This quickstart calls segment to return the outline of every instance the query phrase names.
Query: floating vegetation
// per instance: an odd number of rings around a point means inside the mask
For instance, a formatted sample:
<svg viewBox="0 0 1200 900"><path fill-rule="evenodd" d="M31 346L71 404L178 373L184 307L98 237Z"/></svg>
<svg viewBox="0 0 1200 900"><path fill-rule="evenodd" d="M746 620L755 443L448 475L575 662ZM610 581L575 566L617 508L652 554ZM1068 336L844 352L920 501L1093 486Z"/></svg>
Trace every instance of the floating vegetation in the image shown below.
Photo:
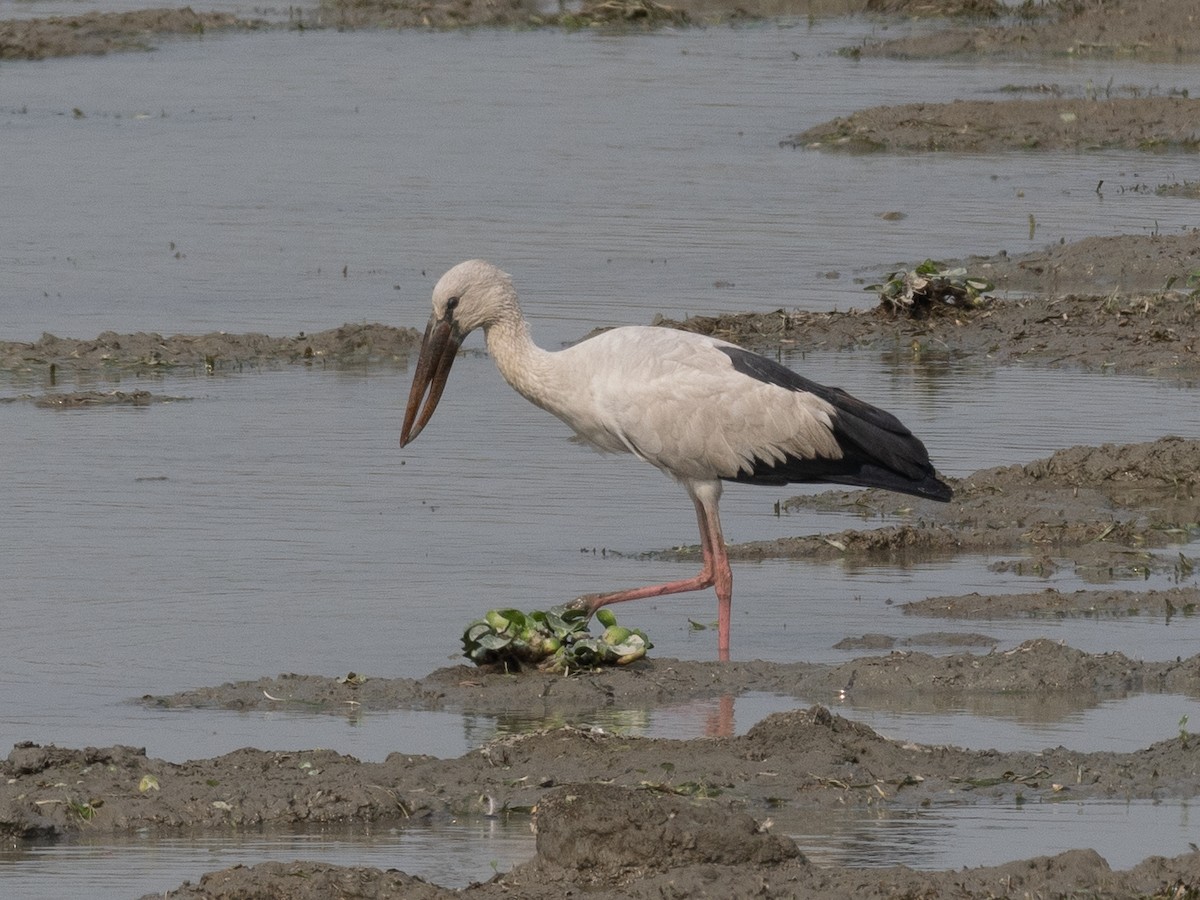
<svg viewBox="0 0 1200 900"><path fill-rule="evenodd" d="M990 281L969 276L965 268L949 268L928 258L913 270L892 272L882 284L870 285L863 289L877 293L880 298L880 308L891 314L902 314L912 318L921 318L940 311L981 308L991 299L985 295L994 287Z"/></svg>
<svg viewBox="0 0 1200 900"><path fill-rule="evenodd" d="M500 665L513 670L533 666L545 671L567 673L573 670L592 669L608 665L625 665L643 657L653 645L642 630L621 627L610 609L599 610L594 617L605 629L598 637L589 631L590 618L584 610L558 606L546 611L521 612L515 609L490 610L484 618L469 625L463 635L464 655L478 665Z"/></svg>

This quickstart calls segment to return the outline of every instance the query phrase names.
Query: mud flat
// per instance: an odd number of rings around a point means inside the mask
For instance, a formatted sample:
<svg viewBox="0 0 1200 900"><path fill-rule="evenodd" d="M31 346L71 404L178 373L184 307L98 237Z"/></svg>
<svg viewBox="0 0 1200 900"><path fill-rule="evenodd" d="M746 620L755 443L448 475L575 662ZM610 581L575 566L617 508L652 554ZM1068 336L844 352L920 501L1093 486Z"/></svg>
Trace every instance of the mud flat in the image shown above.
<svg viewBox="0 0 1200 900"><path fill-rule="evenodd" d="M170 764L129 746L70 750L20 743L0 768L0 830L10 838L37 839L88 832L318 825L352 821L382 827L481 812L484 797L510 819L527 820L537 833L537 858L483 884L452 892L398 872L299 862L228 868L168 894L179 897L326 897L331 890L347 895L389 897L514 896L546 898L576 891L603 897L715 896L734 897L915 896L1067 896L1084 889L1096 896L1182 896L1200 881L1200 854L1150 859L1129 871L1115 872L1093 851L1083 850L996 867L950 872L916 872L903 867L866 870L811 865L785 833L825 811L882 806L898 809L953 803L1195 797L1200 787L1195 736L1184 734L1131 753L1081 753L1062 748L1004 753L895 742L818 706L768 717L743 736L677 741L626 737L571 727L497 739L457 760L393 754L381 763L366 763L329 751L268 752L246 749L213 759ZM526 705L615 702L784 685L794 676L811 687L851 684L854 692L1012 693L1109 695L1149 682L1195 692L1200 656L1170 664L1141 665L1118 654L1090 656L1049 641L1034 641L1004 653L942 657L900 653L831 667L744 665L647 660L625 669L574 678L506 675L451 668L396 692L426 691L434 702L462 702L478 707L523 697ZM275 680L271 690L325 696L331 710L345 697L368 698L363 689L310 678ZM211 692L239 695L242 685Z"/></svg>
<svg viewBox="0 0 1200 900"><path fill-rule="evenodd" d="M947 261L991 282L995 289L979 305L930 307L902 316L882 303L866 309L821 313L798 310L696 317L683 321L655 318L657 324L710 334L754 348L844 349L873 348L919 359L982 359L997 363L1030 362L1045 365L1157 375L1190 381L1200 375L1200 239L1199 231L1178 235L1124 235L1088 238L1013 257L1005 253ZM173 371L218 373L290 365L324 366L405 365L421 339L417 330L378 324L348 324L321 332L283 337L219 332L196 336L105 332L93 338L66 338L48 334L33 342L0 341L0 371L47 380L73 372L138 374ZM886 264L878 264L871 278L886 278Z"/></svg>

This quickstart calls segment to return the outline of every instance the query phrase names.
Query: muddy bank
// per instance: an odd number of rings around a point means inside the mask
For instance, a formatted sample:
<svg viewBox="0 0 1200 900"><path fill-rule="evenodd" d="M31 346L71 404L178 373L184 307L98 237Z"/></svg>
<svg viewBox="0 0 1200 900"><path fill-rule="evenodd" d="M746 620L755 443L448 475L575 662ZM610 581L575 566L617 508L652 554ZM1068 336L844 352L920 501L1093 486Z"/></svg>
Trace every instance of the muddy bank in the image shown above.
<svg viewBox="0 0 1200 900"><path fill-rule="evenodd" d="M1163 152L1200 150L1200 134L1195 127L1200 114L1200 101L1177 96L1108 99L958 100L948 103L915 103L867 108L813 127L782 140L783 147L861 152L912 152L1091 151L1119 149Z"/></svg>
<svg viewBox="0 0 1200 900"><path fill-rule="evenodd" d="M349 823L399 826L425 817L464 816L498 810L507 815L527 815L556 787L580 783L655 788L794 825L809 811L884 804L896 809L940 802L1009 803L1019 794L1027 800L1126 798L1191 798L1200 791L1197 738L1184 734L1131 753L1073 751L1065 748L1004 752L896 742L819 707L769 716L743 736L681 741L632 737L572 726L498 738L456 760L394 754L377 764L329 751L272 752L244 749L220 757L177 764L151 758L135 747L71 749L16 744L2 767L6 783L0 787L0 825L5 836L26 838L149 828L162 835L179 828L217 828ZM1072 692L1084 680L1105 684L1128 660L1088 656L1042 640L1001 655L1008 669L1031 668L1044 672L1038 692ZM900 654L864 662L894 680L905 671ZM678 660L634 665L619 678L647 678ZM998 693L1004 689L972 674L982 689ZM1200 672L1200 659L1190 658L1176 667ZM528 695L542 686L537 677L522 680ZM1067 672L1070 665L1082 669L1058 681L1044 673ZM681 664L714 673L721 667L714 663ZM965 674L974 664L966 656L957 663ZM924 677L906 683L937 683Z"/></svg>
<svg viewBox="0 0 1200 900"><path fill-rule="evenodd" d="M1127 590L1080 590L1065 593L1055 589L1026 594L965 595L929 598L904 604L901 608L905 614L953 619L984 619L989 620L1022 617L1061 619L1065 618L1142 617L1167 621L1176 616L1189 617L1199 614L1200 589L1173 588L1166 590L1131 591Z"/></svg>
<svg viewBox="0 0 1200 900"><path fill-rule="evenodd" d="M532 899L575 896L577 890L598 900L657 900L664 897L762 898L987 897L1098 897L1185 898L1200 879L1200 854L1148 860L1129 871L1115 872L1093 851L1076 851L998 866L952 872L918 872L904 866L864 871L811 865L790 840L751 827L745 816L727 815L717 824L711 815L667 797L618 789L605 792L604 800L629 810L648 826L625 838L613 818L585 812L596 799L594 790L572 788L548 798L538 815L537 859L483 884L475 884L460 892L444 890L394 870L350 869L318 863L267 863L248 868L239 866L205 876L197 886L187 886L165 896L219 900L280 897L302 900L334 896L403 897L412 900L441 900L519 896ZM665 832L672 838L668 862L645 858L647 849L663 850L663 841L644 841L648 831L653 839ZM571 861L588 858L583 881ZM565 844L569 863L561 861ZM595 847L594 860L586 850Z"/></svg>
<svg viewBox="0 0 1200 900"><path fill-rule="evenodd" d="M583 0L571 3L549 4L531 0L322 0L311 23L319 27L354 28L417 28L450 29L480 27L503 28L561 28L569 30L596 28L612 31L644 30L665 27L703 26L779 17L827 17L852 15L942 17L956 18L997 15L1001 5L995 0L738 0Z"/></svg>
<svg viewBox="0 0 1200 900"><path fill-rule="evenodd" d="M1142 662L1117 653L1093 655L1047 640L1036 640L1005 651L942 654L908 651L865 657L837 665L751 661L721 664L649 657L632 665L570 678L532 671L517 676L463 665L440 669L422 679L371 677L356 685L325 676L292 674L189 690L171 695L145 697L142 702L159 709L212 708L340 714L411 709L440 709L492 714L504 721L581 721L604 709L648 709L757 691L825 703L844 697L878 707L925 698L966 703L976 696L1023 695L1021 706L1030 710L1047 701L1080 709L1141 691L1164 691L1200 696L1200 657L1168 662ZM1057 614L1070 607L1070 595L1042 592L1018 596L934 598L913 609L916 614L954 618L977 599L988 604L994 618L1022 613ZM1111 592L1111 603L1145 608L1151 616L1157 603L1169 602L1176 612L1194 614L1200 591L1194 586L1143 599L1133 592ZM680 744L677 753L691 753Z"/></svg>
<svg viewBox="0 0 1200 900"><path fill-rule="evenodd" d="M1151 443L1070 448L1029 464L984 470L953 482L956 497L946 505L875 491L853 492L836 490L784 502L780 511L789 512L815 508L848 510L874 522L884 513L909 519L905 524L819 535L731 545L730 559L794 558L898 563L934 558L945 559L959 553L1011 554L1019 558L998 563L1006 569L1047 574L1068 567L1087 581L1106 582L1164 571L1189 578L1197 564L1186 545L1200 536L1200 441L1168 436ZM650 553L657 558L698 558L696 547Z"/></svg>
<svg viewBox="0 0 1200 900"><path fill-rule="evenodd" d="M156 39L278 27L297 29L326 28L454 29L461 28L582 28L635 29L727 23L780 17L805 18L863 15L875 18L944 18L950 24L945 30L909 39L877 41L846 49L846 56L879 55L931 58L968 54L1136 56L1153 60L1181 60L1200 52L1193 12L1171 0L1125 0L1119 3L1096 0L1022 7L1018 18L999 0L676 0L590 0L556 7L531 0L322 0L314 9L290 8L287 22L277 24L220 13L197 13L187 7L0 21L0 59L27 59L151 49Z"/></svg>
<svg viewBox="0 0 1200 900"><path fill-rule="evenodd" d="M39 408L65 410L71 410L117 406L145 407L153 404L183 401L190 398L158 394L144 390L122 391L118 390L108 391L89 390L89 391L60 392L56 391L39 395L25 394L8 397L0 397L0 403L30 402Z"/></svg>
<svg viewBox="0 0 1200 900"><path fill-rule="evenodd" d="M930 307L916 316L902 316L865 291L864 299L872 308L839 312L786 311L694 317L682 322L657 316L655 323L720 337L763 351L783 346L801 349L878 349L915 362L967 359L1001 363L1030 362L1042 365L1155 375L1191 380L1200 372L1200 303L1193 274L1200 269L1200 231L1181 235L1096 237L1011 257L1005 253L947 262L995 284L987 299L976 306ZM885 271L861 278L864 283L887 277Z"/></svg>
<svg viewBox="0 0 1200 900"><path fill-rule="evenodd" d="M421 335L416 330L376 324L350 324L312 334L277 337L254 333L238 334L215 332L203 335L164 335L142 332L127 334L105 332L93 339L62 338L46 333L36 342L0 341L0 371L33 376L53 381L60 375L68 376L74 372L140 374L171 371L221 373L294 364L341 366L380 364L406 364L409 354L417 349Z"/></svg>
<svg viewBox="0 0 1200 900"><path fill-rule="evenodd" d="M636 788L648 781L682 795L700 796L783 821L814 808L870 803L995 802L1021 793L1048 800L1068 790L1071 797L1193 797L1200 789L1199 742L1185 734L1132 754L1054 751L999 753L895 743L819 708L769 717L743 737L731 737L732 706L727 721L718 714L707 723L714 740L676 741L631 738L571 727L501 738L455 761L395 754L379 765L324 751L280 753L245 750L216 759L172 764L126 747L79 751L20 744L4 764L0 798L0 831L20 838L64 834L83 826L95 830L398 821L415 817L480 813L481 796L489 806L525 814L556 786L589 781ZM537 672L514 674L463 665L439 670L422 679L285 675L142 698L148 706L166 709L211 708L341 714L413 708L480 712L515 721L578 722L604 709L640 709L763 691L806 702L851 702L886 708L926 701L967 706L982 698L1015 698L1026 714L1085 708L1105 700L1153 690L1200 696L1200 655L1181 660L1142 661L1117 653L1089 654L1050 640L1032 640L1012 649L938 655L910 650L860 658L837 665L751 661L724 664L648 658L631 665L570 677ZM1110 561L1132 553L1145 565L1153 565L1149 548L1188 541L1200 526L1200 441L1166 438L1144 444L1073 448L1027 465L985 470L960 481L955 501L919 512L924 524L813 538L775 552L896 558L911 550L902 530L946 536L943 553L988 546L1036 547L1059 565L1082 547ZM1195 615L1200 592L1189 571L1180 587L1154 591L1035 592L1006 597L943 597L912 604L909 614L951 618L1026 615ZM816 498L834 505L855 502L840 490ZM752 544L731 548L735 557L762 552ZM867 494L865 504L906 502ZM1178 551L1170 558L1192 567L1196 560Z"/></svg>
<svg viewBox="0 0 1200 900"><path fill-rule="evenodd" d="M915 361L970 359L1001 363L1025 362L1190 379L1200 376L1200 302L1193 273L1200 272L1200 233L1178 235L1096 237L1012 257L1004 253L951 262L996 285L988 300L975 307L942 307L918 316L900 315L864 291L864 309L822 313L797 310L695 317L682 322L655 316L653 323L713 335L764 351L786 346L802 349L878 348ZM76 372L134 374L174 371L217 373L296 364L334 366L405 364L421 340L417 330L377 324L347 324L327 331L283 337L217 332L204 335L117 334L109 331L91 339L63 338L47 334L35 342L0 341L0 371L53 383ZM882 279L886 273L879 268L870 280Z"/></svg>
<svg viewBox="0 0 1200 900"><path fill-rule="evenodd" d="M499 810L502 816L529 819L537 830L539 855L534 861L461 892L444 892L398 873L318 865L239 867L209 875L199 888L182 887L177 896L323 897L331 879L367 880L380 897L411 897L413 888L449 895L558 897L572 890L600 890L599 896L657 896L664 885L704 885L706 896L855 896L909 882L962 897L962 872L865 871L808 864L785 834L824 809L913 808L938 803L1044 802L1105 797L1189 798L1200 790L1196 737L1184 734L1133 753L1080 753L1064 749L1003 753L894 742L819 707L769 717L742 736L683 741L625 737L572 727L497 739L455 761L393 754L381 763L365 763L330 751L268 752L246 749L217 758L172 765L129 747L73 750L18 744L0 767L0 829L9 839L145 829L160 834L182 826L226 829L291 824L354 823L400 827L424 819ZM1118 897L1128 878L1138 878L1144 892L1165 890L1180 878L1197 885L1194 854L1170 862L1156 859L1118 877L1090 850L976 872L981 887L1000 870L1021 873L1044 892L1066 876L1104 885ZM510 679L536 690L535 679ZM298 876L309 871L321 874L311 882Z"/></svg>
<svg viewBox="0 0 1200 900"><path fill-rule="evenodd" d="M872 41L847 51L850 55L879 56L919 59L937 59L967 56L999 56L1009 58L1061 57L1066 58L1135 58L1152 62L1191 62L1200 54L1200 13L1194 5L1170 0L1063 0L1018 6L1015 21L1001 19L972 23L970 27L953 27L915 37Z"/></svg>
<svg viewBox="0 0 1200 900"><path fill-rule="evenodd" d="M0 59L28 60L77 55L95 55L118 51L149 50L155 38L165 36L199 36L227 31L260 29L266 26L263 21L242 19L227 13L206 12L198 13L185 6L179 9L156 9L117 13L101 12L37 19L0 21Z"/></svg>
<svg viewBox="0 0 1200 900"><path fill-rule="evenodd" d="M1086 305L1089 296L1100 305L1100 312L1136 345L1171 337L1168 332L1173 326L1195 333L1200 305L1200 230L1176 235L1121 235L1088 237L1075 242L1050 245L1041 250L1019 255L975 256L958 262L995 283L996 290L1042 294L1050 301L1072 295ZM1163 194L1184 187L1180 185L1161 185L1151 188ZM1109 326L1096 316L1095 327L1104 332ZM1130 319L1140 302L1143 318ZM1188 353L1195 353L1196 343L1184 344Z"/></svg>
<svg viewBox="0 0 1200 900"><path fill-rule="evenodd" d="M996 85L996 91L1035 99L959 100L949 103L915 103L867 108L812 127L782 140L782 146L858 152L935 152L1084 151L1110 149L1195 153L1200 147L1195 125L1200 102L1189 99L1187 91L1169 85L1111 84L1071 90L1052 83ZM1190 5L1167 0L1066 0L1044 4L1025 4L1003 16L980 17L967 26L956 25L903 38L874 40L842 50L847 57L882 56L901 59L949 59L965 57L1044 58L1134 58L1151 62L1190 62L1200 56L1200 13Z"/></svg>
<svg viewBox="0 0 1200 900"><path fill-rule="evenodd" d="M190 7L111 12L0 21L0 59L23 60L153 49L159 39L273 28L401 29L520 28L554 27L572 29L599 27L620 30L711 24L780 16L828 16L872 14L935 16L992 15L998 7L996 0L750 0L733 4L727 0L590 0L556 7L530 0L320 0L315 8L289 7L287 22L276 23L213 12L195 13Z"/></svg>

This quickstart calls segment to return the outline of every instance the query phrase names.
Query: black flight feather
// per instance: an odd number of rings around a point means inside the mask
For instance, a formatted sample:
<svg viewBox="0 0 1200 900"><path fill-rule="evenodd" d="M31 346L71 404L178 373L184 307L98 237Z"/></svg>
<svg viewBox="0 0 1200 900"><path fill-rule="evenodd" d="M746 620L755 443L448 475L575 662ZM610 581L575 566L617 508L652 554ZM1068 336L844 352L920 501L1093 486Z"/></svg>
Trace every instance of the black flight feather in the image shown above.
<svg viewBox="0 0 1200 900"><path fill-rule="evenodd" d="M886 489L947 502L952 496L952 489L938 478L923 444L893 415L868 404L839 388L830 388L807 379L769 358L736 347L719 347L731 360L735 370L750 377L795 391L811 393L834 407L833 434L843 452L841 459L820 458L810 459L790 455L782 461L755 460L753 469L726 480L763 485L779 485L798 482L824 482Z"/></svg>

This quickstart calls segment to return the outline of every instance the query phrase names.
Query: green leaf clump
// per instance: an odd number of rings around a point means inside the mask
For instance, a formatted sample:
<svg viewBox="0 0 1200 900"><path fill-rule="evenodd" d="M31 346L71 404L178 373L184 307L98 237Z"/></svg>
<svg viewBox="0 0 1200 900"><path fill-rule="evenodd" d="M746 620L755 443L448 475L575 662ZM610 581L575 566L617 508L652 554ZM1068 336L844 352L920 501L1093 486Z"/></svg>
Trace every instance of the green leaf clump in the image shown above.
<svg viewBox="0 0 1200 900"><path fill-rule="evenodd" d="M611 610L600 609L594 617L605 628L598 637L589 630L590 618L584 610L564 605L544 611L523 612L515 609L491 609L483 619L471 623L463 633L464 656L479 665L502 665L511 670L532 666L545 671L567 673L574 670L593 669L608 665L625 665L643 657L653 645L643 631L620 626Z"/></svg>
<svg viewBox="0 0 1200 900"><path fill-rule="evenodd" d="M970 276L965 268L951 268L928 258L913 270L902 270L890 273L883 283L868 285L864 290L878 294L881 308L892 314L903 314L915 319L951 309L966 310L983 307L989 300L987 293L993 289L993 283L984 279Z"/></svg>

